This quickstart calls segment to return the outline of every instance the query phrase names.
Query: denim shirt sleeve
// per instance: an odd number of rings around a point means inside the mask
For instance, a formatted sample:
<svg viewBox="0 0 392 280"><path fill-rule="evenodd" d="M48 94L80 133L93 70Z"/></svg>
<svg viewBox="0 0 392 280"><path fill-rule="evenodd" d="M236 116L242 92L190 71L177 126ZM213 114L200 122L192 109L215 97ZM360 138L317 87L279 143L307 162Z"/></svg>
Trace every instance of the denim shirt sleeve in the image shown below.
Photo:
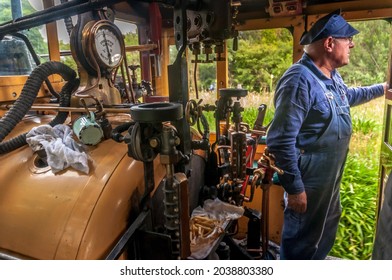
<svg viewBox="0 0 392 280"><path fill-rule="evenodd" d="M347 91L347 96L349 103L351 107L363 104L375 98L380 97L384 95L384 88L383 84L378 84L376 85L364 87L348 88Z"/></svg>
<svg viewBox="0 0 392 280"><path fill-rule="evenodd" d="M269 150L275 157L276 165L284 171L284 174L279 176L279 180L287 193L294 194L304 191L304 187L298 165L299 151L296 147L297 137L301 127L306 117L311 102L309 96L306 74L301 71L288 71L283 77L278 85L275 95L275 116L267 134L267 145Z"/></svg>
<svg viewBox="0 0 392 280"><path fill-rule="evenodd" d="M375 98L380 97L384 95L384 88L383 84L377 84L369 86L359 87L352 87L348 88L344 83L339 73L337 71L335 77L334 77L342 87L343 86L346 93L346 96L350 105L350 107L352 107L363 104L370 101Z"/></svg>

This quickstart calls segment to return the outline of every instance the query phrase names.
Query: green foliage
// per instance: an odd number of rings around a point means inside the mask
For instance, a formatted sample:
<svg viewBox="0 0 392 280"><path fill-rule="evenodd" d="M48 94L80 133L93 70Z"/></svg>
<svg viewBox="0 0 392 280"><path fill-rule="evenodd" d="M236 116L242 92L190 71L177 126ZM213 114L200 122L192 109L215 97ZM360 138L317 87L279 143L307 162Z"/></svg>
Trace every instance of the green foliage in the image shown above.
<svg viewBox="0 0 392 280"><path fill-rule="evenodd" d="M378 179L378 158L371 156L366 158L359 154L350 154L347 160L343 180L341 186L341 194L342 214L335 244L330 253L333 256L337 256L344 259L370 259L372 254L375 223L376 203Z"/></svg>
<svg viewBox="0 0 392 280"><path fill-rule="evenodd" d="M138 35L137 33L129 32L125 34L124 37L125 46L131 46L138 45L139 43ZM140 59L139 52L127 52L127 60L129 65L140 65Z"/></svg>
<svg viewBox="0 0 392 280"><path fill-rule="evenodd" d="M240 32L239 37L239 47L237 51L229 50L229 72L231 84L236 85L241 84L243 88L253 91L260 92L273 90L273 86L277 80L292 63L292 37L289 31L285 29L272 29L266 30Z"/></svg>
<svg viewBox="0 0 392 280"><path fill-rule="evenodd" d="M353 133L361 133L365 134L370 135L374 132L379 130L381 126L381 124L377 123L375 120L371 119L366 119L356 116L352 118Z"/></svg>
<svg viewBox="0 0 392 280"><path fill-rule="evenodd" d="M11 4L10 0L0 0L0 11L1 9L0 18L0 22L6 22L12 20L12 17Z"/></svg>
<svg viewBox="0 0 392 280"><path fill-rule="evenodd" d="M350 63L346 66L339 69L339 71L347 84L356 85L369 85L375 83L384 82L386 79L388 69L386 63L388 55L390 43L389 39L391 32L391 25L389 22L382 20L373 20L375 21L357 22L353 22L352 25L361 32L353 38L355 46L350 53Z"/></svg>
<svg viewBox="0 0 392 280"><path fill-rule="evenodd" d="M257 117L258 112L258 108L254 107L250 107L252 108L246 108L243 113L242 118L243 116L243 122L244 122L250 125L250 127L253 127L253 125ZM264 124L262 125L266 125L272 120L273 116L273 111L269 110L267 110L264 121Z"/></svg>
<svg viewBox="0 0 392 280"><path fill-rule="evenodd" d="M292 62L292 37L290 32L285 29L270 29L266 30L247 31L239 33L239 47L236 52L229 48L229 80L232 87L240 85L247 90L260 93L264 91L273 91L275 84ZM389 49L389 39L391 28L391 23L383 20L376 20L372 21L356 22L351 24L356 28L361 31L354 39L355 46L350 53L350 63L344 67L338 69L348 86L349 85L368 85L385 81L387 73L387 60ZM199 83L202 89L207 88L215 79L214 66L211 64L199 64ZM227 45L231 46L230 39Z"/></svg>
<svg viewBox="0 0 392 280"><path fill-rule="evenodd" d="M210 132L216 132L216 124L215 119L214 112L203 112L203 113L207 120L209 127Z"/></svg>
<svg viewBox="0 0 392 280"><path fill-rule="evenodd" d="M247 109L246 107L242 113L242 121L247 124L249 124L251 128L252 128L255 121L257 117L258 112L258 108L248 107ZM210 129L211 133L216 131L215 125L215 121L214 112L203 112L209 124ZM264 125L268 124L272 119L273 117L273 111L268 110L266 114L264 122Z"/></svg>
<svg viewBox="0 0 392 280"><path fill-rule="evenodd" d="M74 59L73 60L73 56L62 56L61 59L62 62L68 66L76 71L77 71L77 65ZM70 46L69 43L65 43L61 40L60 39L59 46L59 47L61 51L65 51L70 50Z"/></svg>
<svg viewBox="0 0 392 280"><path fill-rule="evenodd" d="M331 255L346 259L370 259L372 251L375 227L376 213L377 194L379 179L379 161L381 141L383 116L383 109L384 104L383 99L379 98L363 105L352 108L353 132L349 154L342 179L341 190L342 215L334 247L332 248Z"/></svg>
<svg viewBox="0 0 392 280"><path fill-rule="evenodd" d="M248 124L252 127L256 119L258 112L258 110L259 109L251 107L253 108L248 108L243 111L242 116L242 121Z"/></svg>
<svg viewBox="0 0 392 280"><path fill-rule="evenodd" d="M201 82L197 84L199 85L198 89L201 90L208 90L209 86L214 83L216 83L216 79L215 75L216 71L216 65L213 63L202 63L204 64L199 64L199 70L198 68L199 74L199 79Z"/></svg>

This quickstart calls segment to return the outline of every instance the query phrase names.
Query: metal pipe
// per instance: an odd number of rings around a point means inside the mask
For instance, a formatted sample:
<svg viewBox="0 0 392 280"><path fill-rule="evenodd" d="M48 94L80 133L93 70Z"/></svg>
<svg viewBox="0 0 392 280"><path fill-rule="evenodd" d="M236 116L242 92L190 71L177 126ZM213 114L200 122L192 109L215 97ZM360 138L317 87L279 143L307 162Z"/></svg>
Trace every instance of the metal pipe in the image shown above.
<svg viewBox="0 0 392 280"><path fill-rule="evenodd" d="M262 221L261 225L262 241L262 259L267 260L268 258L268 252L269 232L269 193L271 184L267 183L269 184L262 184Z"/></svg>
<svg viewBox="0 0 392 280"><path fill-rule="evenodd" d="M22 17L23 13L22 12L21 0L15 0L11 1L11 5L12 17L15 21L18 18Z"/></svg>
<svg viewBox="0 0 392 280"><path fill-rule="evenodd" d="M132 97L131 98L130 102L135 103L136 103L136 99L135 92L133 90L132 85L132 81L130 77L129 69L126 55L125 55L123 60L125 71L126 76L129 86L130 84L129 89L130 90L128 93L126 83L125 79L124 81L124 85L126 89L128 96Z"/></svg>
<svg viewBox="0 0 392 280"><path fill-rule="evenodd" d="M34 27L52 22L67 17L72 16L86 12L95 9L116 4L125 0L97 0L93 1L85 0L75 0L57 5L41 11L10 21L4 23L0 25L0 38L8 34L12 34L19 31L29 29Z"/></svg>
<svg viewBox="0 0 392 280"><path fill-rule="evenodd" d="M143 51L148 51L156 49L158 47L157 44L146 44L144 45L126 46L125 49L126 52Z"/></svg>
<svg viewBox="0 0 392 280"><path fill-rule="evenodd" d="M175 137L173 128L163 127L161 141L161 150L160 152L161 164L165 165L166 173L165 184L163 188L164 196L163 203L164 201L164 211L165 221L164 225L168 234L171 236L172 248L172 254L174 258L180 258L180 245L181 247L180 238L180 227L181 223L180 218L180 205L179 201L180 197L179 183L174 176L174 170L175 156L177 152L175 145Z"/></svg>
<svg viewBox="0 0 392 280"><path fill-rule="evenodd" d="M108 260L115 260L119 258L120 256L125 250L128 243L132 238L137 231L143 224L147 218L150 214L150 210L145 210L140 213L136 219L129 227L116 244L112 249L105 259Z"/></svg>
<svg viewBox="0 0 392 280"><path fill-rule="evenodd" d="M86 112L86 108L72 107L62 107L50 105L35 105L31 106L31 111L41 111L50 110L64 112ZM104 108L105 112L108 113L130 113L130 109L128 108ZM15 105L0 105L0 110L6 111L12 108ZM92 107L87 109L90 111L96 111L97 109Z"/></svg>
<svg viewBox="0 0 392 280"><path fill-rule="evenodd" d="M20 21L22 21L38 17L42 15L47 15L50 13L59 9L65 9L69 7L73 7L83 2L88 2L88 0L75 0L69 3L66 3L55 6L52 7L44 10L38 11L22 17L8 21L8 22L1 23L0 26L1 27L16 23ZM37 24L37 26L40 25L42 24Z"/></svg>

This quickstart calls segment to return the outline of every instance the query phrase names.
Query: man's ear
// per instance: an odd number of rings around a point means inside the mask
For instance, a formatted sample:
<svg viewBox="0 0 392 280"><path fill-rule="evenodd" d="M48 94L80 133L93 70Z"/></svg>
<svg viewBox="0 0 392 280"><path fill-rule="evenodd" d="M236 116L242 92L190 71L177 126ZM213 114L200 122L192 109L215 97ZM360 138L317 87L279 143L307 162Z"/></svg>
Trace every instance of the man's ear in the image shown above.
<svg viewBox="0 0 392 280"><path fill-rule="evenodd" d="M325 38L324 44L324 48L327 52L331 52L333 51L333 47L335 43L334 41L335 41L333 37L329 36L329 38L328 36L326 40Z"/></svg>

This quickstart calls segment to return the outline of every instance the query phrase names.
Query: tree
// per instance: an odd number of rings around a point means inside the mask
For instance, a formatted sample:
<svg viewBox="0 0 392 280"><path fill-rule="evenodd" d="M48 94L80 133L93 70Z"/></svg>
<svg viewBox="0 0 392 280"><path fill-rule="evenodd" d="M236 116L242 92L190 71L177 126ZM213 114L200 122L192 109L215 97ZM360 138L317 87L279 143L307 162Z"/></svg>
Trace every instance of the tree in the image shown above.
<svg viewBox="0 0 392 280"><path fill-rule="evenodd" d="M239 49L235 52L230 49L229 64L230 82L234 85L241 84L245 88L251 91L260 92L271 84L274 85L284 72L292 63L292 37L288 30L282 29L270 29L268 30L263 30L240 32L239 37ZM368 85L385 81L388 70L385 62L388 58L389 46L389 38L391 31L391 24L384 20L375 20L371 21L355 22L351 24L361 32L354 37L355 47L351 50L350 57L350 64L339 69L339 71L348 85Z"/></svg>
<svg viewBox="0 0 392 280"><path fill-rule="evenodd" d="M135 33L131 32L126 33L124 36L124 42L126 46L131 46L140 44L139 43L139 41L137 31ZM133 64L138 65L140 65L140 53L138 52L128 52L127 55L127 60L129 65Z"/></svg>
<svg viewBox="0 0 392 280"><path fill-rule="evenodd" d="M203 64L198 64L199 66L199 79L202 83L199 83L199 89L203 89L208 90L211 85L216 84L216 63L201 63Z"/></svg>
<svg viewBox="0 0 392 280"><path fill-rule="evenodd" d="M357 22L351 23L360 33L354 36L354 41L355 47L350 52L350 63L346 66L339 69L340 73L348 85L369 85L386 81L386 77L388 71L386 62L388 57L389 49L389 37L391 33L391 25L389 22L382 20L374 20L372 21Z"/></svg>
<svg viewBox="0 0 392 280"><path fill-rule="evenodd" d="M240 32L239 37L239 48L237 51L229 50L229 70L231 83L235 85L240 84L245 88L251 91L261 92L265 90L272 91L270 87L274 78L279 78L290 65L292 62L292 37L289 31L285 29L270 29L263 30Z"/></svg>

